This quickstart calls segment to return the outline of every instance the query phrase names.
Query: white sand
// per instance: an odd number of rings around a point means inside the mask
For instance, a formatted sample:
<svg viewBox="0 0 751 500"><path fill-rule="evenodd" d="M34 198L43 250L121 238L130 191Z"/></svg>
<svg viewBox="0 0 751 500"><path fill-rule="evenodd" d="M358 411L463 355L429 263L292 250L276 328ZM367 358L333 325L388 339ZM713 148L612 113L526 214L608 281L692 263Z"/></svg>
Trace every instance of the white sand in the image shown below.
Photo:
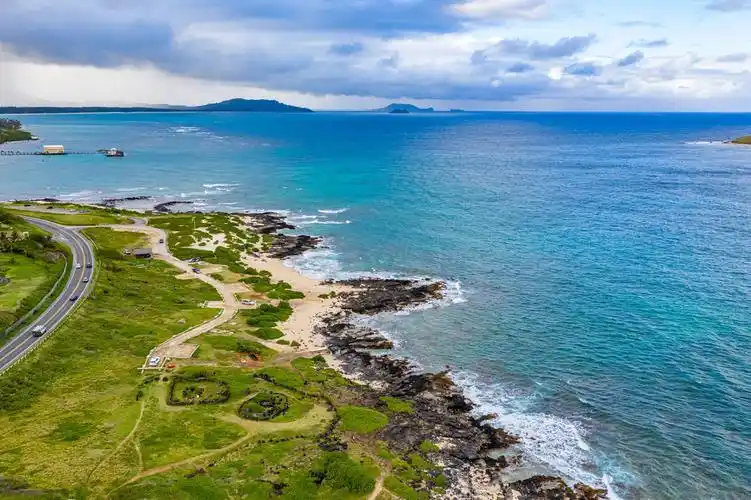
<svg viewBox="0 0 751 500"><path fill-rule="evenodd" d="M242 259L245 264L258 270L264 270L270 272L274 281L284 281L290 284L294 290L305 293L305 299L290 301L294 311L289 320L282 324L280 328L285 334L284 340L300 343L300 350L307 351L325 349L324 337L312 333L321 315L337 311L337 299L323 299L318 296L334 291L338 293L349 290L341 285L324 285L319 281L303 275L294 269L284 265L280 259L247 256Z"/></svg>

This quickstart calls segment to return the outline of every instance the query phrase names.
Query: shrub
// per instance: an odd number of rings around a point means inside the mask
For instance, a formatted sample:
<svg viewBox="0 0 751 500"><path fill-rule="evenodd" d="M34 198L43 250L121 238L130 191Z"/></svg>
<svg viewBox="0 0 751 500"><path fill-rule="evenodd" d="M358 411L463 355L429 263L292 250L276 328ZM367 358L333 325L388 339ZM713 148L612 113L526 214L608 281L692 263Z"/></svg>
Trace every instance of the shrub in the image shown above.
<svg viewBox="0 0 751 500"><path fill-rule="evenodd" d="M385 404L389 411L396 413L410 414L414 414L414 408L412 402L393 397L384 396L379 399Z"/></svg>
<svg viewBox="0 0 751 500"><path fill-rule="evenodd" d="M364 434L374 432L384 427L388 424L388 417L380 412L364 407L348 405L337 408L337 412L341 419L341 425L343 430L351 431Z"/></svg>
<svg viewBox="0 0 751 500"><path fill-rule="evenodd" d="M426 453L431 453L440 451L440 448L434 443L428 440L426 440L421 443L419 447L421 452Z"/></svg>
<svg viewBox="0 0 751 500"><path fill-rule="evenodd" d="M373 472L363 465L353 460L346 454L342 452L334 452L325 454L314 467L314 473L323 478L323 485L328 486L336 490L343 490L362 495L371 492L375 486L375 480Z"/></svg>

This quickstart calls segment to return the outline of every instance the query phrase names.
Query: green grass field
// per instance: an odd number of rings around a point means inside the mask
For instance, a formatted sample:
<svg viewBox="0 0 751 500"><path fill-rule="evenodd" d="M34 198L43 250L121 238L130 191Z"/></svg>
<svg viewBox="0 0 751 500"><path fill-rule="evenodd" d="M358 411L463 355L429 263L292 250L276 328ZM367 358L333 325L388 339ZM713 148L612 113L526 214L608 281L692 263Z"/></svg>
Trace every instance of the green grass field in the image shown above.
<svg viewBox="0 0 751 500"><path fill-rule="evenodd" d="M45 286L51 278L57 278L59 271L58 266L22 255L0 253L0 275L11 281L4 285L0 284L0 311L7 311L14 312L20 307L22 300L33 296L40 288L44 295L48 290Z"/></svg>
<svg viewBox="0 0 751 500"><path fill-rule="evenodd" d="M97 465L132 429L139 414L140 404L135 397L141 377L135 368L140 366L151 348L175 334L212 317L216 312L198 307L201 302L218 299L215 290L201 282L175 280L177 270L160 261L103 260L102 268L92 294L46 343L22 364L16 366L0 378L0 450L0 476L8 478L19 477L39 488L87 488L88 476ZM102 467L96 482L108 483L131 473L133 464L124 459L110 461L111 466ZM92 229L86 231L100 249L113 250L122 242L122 233L115 238L108 229ZM75 423L74 432L64 431ZM128 234L136 241L138 234Z"/></svg>
<svg viewBox="0 0 751 500"><path fill-rule="evenodd" d="M293 313L289 305L265 306L244 313L212 331L190 340L200 347L191 360L174 360L165 372L138 372L152 347L214 316L215 311L199 305L220 298L213 288L198 280L175 279L182 272L159 260L147 261L124 256L121 249L143 244L144 235L92 227L84 231L94 242L99 262L97 279L92 293L72 316L30 357L0 377L0 484L37 491L44 498L190 499L237 498L273 500L365 500L374 489L377 477L388 477L388 498L427 498L427 491L439 484L440 470L426 458L436 449L432 442L397 454L378 438L392 415L413 413L411 403L398 399L373 397L369 388L353 383L328 366L322 356L308 358L277 352L252 339L261 329L270 329ZM260 354L250 368L239 361L251 354ZM279 410L256 418L270 402Z"/></svg>
<svg viewBox="0 0 751 500"><path fill-rule="evenodd" d="M82 226L89 226L113 224L132 224L130 217L109 213L102 210L90 209L90 213L57 213L41 211L35 211L12 208L13 212L17 214L46 220L63 225Z"/></svg>
<svg viewBox="0 0 751 500"><path fill-rule="evenodd" d="M61 276L65 268L66 248L49 240L46 234L35 226L7 211L0 209L0 342L6 341L14 332L3 335L7 328L27 313L47 295Z"/></svg>

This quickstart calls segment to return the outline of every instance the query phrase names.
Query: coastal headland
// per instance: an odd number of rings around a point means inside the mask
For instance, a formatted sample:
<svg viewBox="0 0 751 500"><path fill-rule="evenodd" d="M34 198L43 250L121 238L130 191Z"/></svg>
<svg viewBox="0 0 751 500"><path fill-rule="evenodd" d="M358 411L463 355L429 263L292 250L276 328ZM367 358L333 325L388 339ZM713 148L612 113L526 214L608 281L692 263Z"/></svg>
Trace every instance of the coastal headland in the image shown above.
<svg viewBox="0 0 751 500"><path fill-rule="evenodd" d="M41 495L47 498L202 498L451 499L605 499L605 492L582 484L568 484L559 477L533 475L507 480L523 460L514 447L520 439L488 424L493 415L477 416L472 403L453 382L449 372L427 373L388 353L393 344L378 331L361 325L360 317L399 311L444 298L445 283L435 280L391 279L313 280L285 265L284 260L323 244L317 237L289 233L296 227L277 213L170 213L170 204L142 212L117 209L120 200L109 200L102 206L78 205L47 200L8 203L3 207L14 213L80 227L96 248L98 265L93 290L81 307L28 358L0 377L0 446L7 451L0 460L0 490L5 494Z"/></svg>

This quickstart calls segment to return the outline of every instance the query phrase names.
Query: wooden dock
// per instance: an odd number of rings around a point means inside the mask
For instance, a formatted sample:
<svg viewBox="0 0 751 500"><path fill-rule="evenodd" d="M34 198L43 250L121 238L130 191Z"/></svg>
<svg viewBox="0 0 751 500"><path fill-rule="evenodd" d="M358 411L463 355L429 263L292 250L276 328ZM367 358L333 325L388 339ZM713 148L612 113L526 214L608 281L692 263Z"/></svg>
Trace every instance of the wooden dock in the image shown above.
<svg viewBox="0 0 751 500"><path fill-rule="evenodd" d="M0 148L0 156L56 156L79 155L90 155L101 154L98 152L92 152L74 151L62 153L57 153L31 152L22 151L2 150Z"/></svg>

